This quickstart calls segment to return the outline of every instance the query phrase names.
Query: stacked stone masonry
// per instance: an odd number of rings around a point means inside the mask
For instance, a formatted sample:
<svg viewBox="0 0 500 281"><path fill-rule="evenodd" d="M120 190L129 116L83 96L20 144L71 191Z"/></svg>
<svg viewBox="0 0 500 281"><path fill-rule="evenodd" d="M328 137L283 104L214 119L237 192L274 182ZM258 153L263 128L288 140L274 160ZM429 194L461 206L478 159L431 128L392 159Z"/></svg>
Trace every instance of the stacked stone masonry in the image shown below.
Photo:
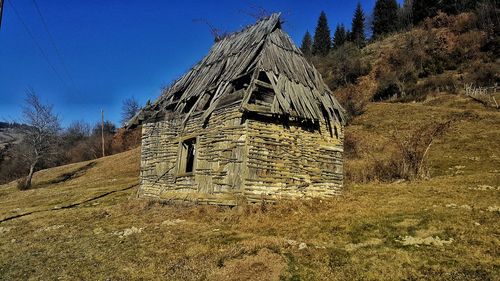
<svg viewBox="0 0 500 281"><path fill-rule="evenodd" d="M311 197L327 197L339 194L342 186L343 173L342 156L343 130L341 124L320 122L314 126L265 121L245 116L237 103L214 111L207 124L202 125L201 114L195 115L182 125L182 116L165 121L143 124L143 130L140 178L141 182L140 195L165 200L183 200L211 204L226 204L233 205L243 199L254 202L284 198ZM194 169L192 173L184 174L179 171L180 149L182 141L191 138L196 138Z"/></svg>

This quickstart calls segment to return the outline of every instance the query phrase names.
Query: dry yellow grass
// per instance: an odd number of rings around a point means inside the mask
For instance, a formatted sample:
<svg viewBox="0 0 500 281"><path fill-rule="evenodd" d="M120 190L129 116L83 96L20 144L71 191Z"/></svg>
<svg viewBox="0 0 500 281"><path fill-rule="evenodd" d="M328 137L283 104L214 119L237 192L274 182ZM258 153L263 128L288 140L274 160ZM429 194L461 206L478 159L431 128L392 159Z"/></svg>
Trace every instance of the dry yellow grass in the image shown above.
<svg viewBox="0 0 500 281"><path fill-rule="evenodd" d="M95 165L74 179L28 191L16 191L13 183L0 188L0 219L19 213L37 210L47 210L0 223L0 280L283 280L500 280L499 200L500 184L500 115L498 111L487 110L460 97L449 96L416 104L374 104L347 130L354 130L361 136L382 143L391 127L405 128L426 120L444 118L465 112L463 121L456 123L450 132L432 146L430 156L431 180L416 182L348 184L343 196L330 200L287 201L272 205L243 205L233 208L210 206L168 206L135 199L136 188L118 192L70 209L50 210L56 206L64 206L115 190L120 190L137 183L139 149L98 160ZM41 185L88 164L80 163L36 173L35 184ZM375 155L384 153L381 148Z"/></svg>

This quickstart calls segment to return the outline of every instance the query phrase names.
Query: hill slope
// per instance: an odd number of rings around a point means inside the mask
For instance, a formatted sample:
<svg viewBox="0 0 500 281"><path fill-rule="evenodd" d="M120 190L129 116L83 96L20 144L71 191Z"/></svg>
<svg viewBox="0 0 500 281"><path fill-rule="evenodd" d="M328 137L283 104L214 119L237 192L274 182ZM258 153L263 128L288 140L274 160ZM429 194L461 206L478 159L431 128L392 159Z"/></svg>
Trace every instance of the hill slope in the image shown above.
<svg viewBox="0 0 500 281"><path fill-rule="evenodd" d="M498 46L498 34L481 27L481 19L473 13L465 13L453 16L440 13L435 18L427 19L420 25L410 30L393 34L370 43L360 50L353 44L347 43L331 51L327 57L313 57L312 61L334 93L347 111L354 115L362 113L363 104L369 101L424 101L427 96L441 92L462 93L465 85L480 86L490 94L497 93L496 98L500 97L495 89L500 82L500 66Z"/></svg>
<svg viewBox="0 0 500 281"><path fill-rule="evenodd" d="M121 280L246 280L387 280L498 280L500 276L499 252L500 180L500 113L483 107L459 96L440 95L425 102L408 104L378 103L368 105L366 113L354 120L346 132L375 143L373 156L384 155L383 144L393 128L404 129L430 119L446 119L452 116L463 116L431 148L429 158L431 179L418 182L347 184L345 193L337 199L290 202L281 202L275 205L244 205L233 208L209 206L173 206L154 204L135 198L139 160L139 149L89 162L79 163L38 172L34 179L36 190L18 191L13 183L0 187L0 220L29 212L35 213L0 222L0 279Z"/></svg>

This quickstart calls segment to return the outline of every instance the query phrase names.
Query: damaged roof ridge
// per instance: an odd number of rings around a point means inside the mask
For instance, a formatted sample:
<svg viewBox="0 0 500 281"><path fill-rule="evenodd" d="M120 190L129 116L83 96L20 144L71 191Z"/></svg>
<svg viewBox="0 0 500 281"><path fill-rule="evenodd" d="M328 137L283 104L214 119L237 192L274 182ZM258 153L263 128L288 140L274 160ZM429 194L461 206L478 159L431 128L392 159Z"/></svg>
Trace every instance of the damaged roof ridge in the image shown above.
<svg viewBox="0 0 500 281"><path fill-rule="evenodd" d="M222 56L218 59L213 61L213 62L202 64L203 60L199 62L188 71L189 72L194 70L198 70L202 68L211 66L221 62L222 61L226 60L228 58L233 57L240 54L244 51L251 49L252 49L257 45L258 45L263 41L258 41L249 46L239 50L239 51L231 53L227 55Z"/></svg>
<svg viewBox="0 0 500 281"><path fill-rule="evenodd" d="M227 37L220 41L215 43L210 49L208 54L187 71L184 75L177 79L175 81L168 89L164 90L159 98L154 102L156 103L161 101L168 95L172 94L171 88L172 89L188 74L193 74L193 72L197 72L195 75L203 68L210 67L228 59L229 58L239 55L246 51L253 49L264 42L268 42L269 34L275 31L277 26L280 21L280 17L281 13L273 13L273 14L251 25L249 25L242 30L233 33ZM213 61L204 63L207 59L210 54L225 41L231 40L235 40L235 37L241 35L260 24L267 21L271 21L273 17L276 22L264 35L262 39L251 44L234 52L225 55L221 55L220 57ZM219 82L227 81L231 81L235 79L225 79ZM282 48L282 49L287 50L287 48L274 44L275 45ZM288 51L294 52L294 50L290 50ZM262 49L258 52L261 53ZM256 57L260 57L260 53L259 55Z"/></svg>
<svg viewBox="0 0 500 281"><path fill-rule="evenodd" d="M273 26L273 28L269 29L264 35L262 39L251 44L234 52L225 55L221 55L218 59L208 63L203 63L207 56L193 66L188 72L201 69L203 67L211 66L216 64L228 58L233 57L253 48L258 45L262 43L262 41L266 41L270 38L268 36L275 31L280 18L281 13L274 13L270 16L260 20L256 23L249 25L242 30L233 33L227 37L225 37L220 41L215 43L210 49L209 54L215 49L221 45L224 41L235 40L234 36L235 37L249 31L249 29L255 27L265 21L270 21L273 16L277 16L276 17L277 22ZM292 49L288 49L273 42L277 46L289 51L296 52L296 51Z"/></svg>
<svg viewBox="0 0 500 281"><path fill-rule="evenodd" d="M223 84L232 83L241 77L262 71L272 73L277 77L283 77L279 85L279 90L274 87L274 92L283 90L283 98L291 102L293 114L300 118L319 119L329 119L322 115L319 108L325 108L329 112L333 112L336 108L340 113L344 111L324 81L321 75L314 66L308 61L289 35L281 27L280 14L272 14L271 16L260 21L213 44L207 55L168 88L164 89L158 99L151 105L142 110L143 114L134 119L136 124L159 121L163 118L174 118L176 114L185 114L187 119L194 113L193 102L199 110L205 110L206 105L198 104L198 100L192 99L201 99L212 89L218 89ZM254 103L250 98L256 88L254 81L259 79L253 74L248 83L246 93L241 101L242 107L249 111L266 113L270 110L274 115L287 114L287 109L277 106L276 100L270 104L273 109L264 109L261 101L260 105L248 106L244 105L249 102ZM225 100L223 96L231 94L231 89L221 92L217 99L212 98L208 100L209 109L213 111L217 105L213 103L220 99ZM264 105L270 102L266 101Z"/></svg>
<svg viewBox="0 0 500 281"><path fill-rule="evenodd" d="M239 30L231 33L226 36L221 40L215 43L213 47L214 47L218 44L223 42L224 41L232 39L237 36L248 31L251 28L253 28L260 24L263 24L263 22L271 21L272 20L276 21L271 30L269 30L269 33L273 31L274 31L280 22L281 13L279 12L277 13L272 13L270 16L260 19L256 22L252 24L250 24Z"/></svg>

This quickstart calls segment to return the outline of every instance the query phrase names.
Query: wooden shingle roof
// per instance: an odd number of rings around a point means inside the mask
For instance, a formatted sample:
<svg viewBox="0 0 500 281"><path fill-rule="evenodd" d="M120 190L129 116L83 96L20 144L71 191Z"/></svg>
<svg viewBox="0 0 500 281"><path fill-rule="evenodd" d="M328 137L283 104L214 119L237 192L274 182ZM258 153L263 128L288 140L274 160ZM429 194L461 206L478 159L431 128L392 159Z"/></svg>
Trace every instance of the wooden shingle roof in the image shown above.
<svg viewBox="0 0 500 281"><path fill-rule="evenodd" d="M169 88L152 104L145 107L129 124L137 124L165 119L178 114L185 114L184 122L193 114L202 112L204 121L208 119L214 110L229 103L239 103L241 111L274 116L287 116L291 118L314 120L336 120L342 124L344 119L342 108L324 82L318 71L308 62L289 36L281 28L280 14L274 14L269 17L261 20L239 32L234 33L215 43L205 57Z"/></svg>

